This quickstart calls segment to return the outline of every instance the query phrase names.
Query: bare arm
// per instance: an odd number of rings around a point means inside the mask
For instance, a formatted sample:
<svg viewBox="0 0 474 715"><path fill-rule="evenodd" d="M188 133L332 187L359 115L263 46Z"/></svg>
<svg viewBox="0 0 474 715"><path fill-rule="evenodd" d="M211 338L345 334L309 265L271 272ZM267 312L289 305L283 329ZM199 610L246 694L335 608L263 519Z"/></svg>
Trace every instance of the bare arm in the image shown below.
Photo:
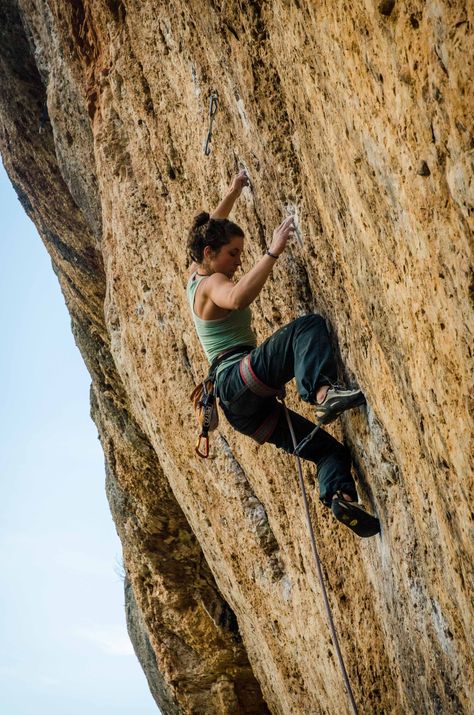
<svg viewBox="0 0 474 715"><path fill-rule="evenodd" d="M248 186L249 182L248 176L244 170L241 170L234 178L228 192L216 209L211 215L211 218L216 219L227 219L230 213L236 200L240 195L244 186Z"/></svg>
<svg viewBox="0 0 474 715"><path fill-rule="evenodd" d="M253 267L250 271L246 274L235 284L221 273L214 273L207 281L206 292L208 297L221 308L233 310L245 308L251 304L259 294L272 270L276 260L266 253ZM293 217L291 216L284 220L280 226L275 230L270 248L271 253L277 256L283 251L290 235L294 228Z"/></svg>
<svg viewBox="0 0 474 715"><path fill-rule="evenodd" d="M244 186L249 186L249 179L245 170L241 170L234 178L229 188L228 192L211 216L211 218L218 219L222 219L227 218L236 200L240 195ZM198 270L198 264L194 261L188 269L188 274L191 275L194 271Z"/></svg>

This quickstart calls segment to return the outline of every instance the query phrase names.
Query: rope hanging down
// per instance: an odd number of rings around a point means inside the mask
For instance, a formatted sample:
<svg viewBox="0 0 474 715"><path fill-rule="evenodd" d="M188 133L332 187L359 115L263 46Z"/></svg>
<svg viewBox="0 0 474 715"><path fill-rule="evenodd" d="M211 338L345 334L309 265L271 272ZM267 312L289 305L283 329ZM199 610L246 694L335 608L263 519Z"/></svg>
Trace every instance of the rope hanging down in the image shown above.
<svg viewBox="0 0 474 715"><path fill-rule="evenodd" d="M218 95L217 91L212 91L210 95L209 106L209 121L208 132L204 146L204 152L205 156L209 156L211 152L210 144L212 137L212 128L215 115L218 109Z"/></svg>
<svg viewBox="0 0 474 715"><path fill-rule="evenodd" d="M335 648L347 693L354 715L359 715L357 707L348 676L340 648L333 617L324 581L320 558L316 546L314 531L312 525L304 482L300 457L297 451L297 443L290 416L283 398L281 401L283 405L293 444L294 452L296 456L299 482L304 505L307 524L310 537L311 545L321 587L324 602L326 609L333 644Z"/></svg>

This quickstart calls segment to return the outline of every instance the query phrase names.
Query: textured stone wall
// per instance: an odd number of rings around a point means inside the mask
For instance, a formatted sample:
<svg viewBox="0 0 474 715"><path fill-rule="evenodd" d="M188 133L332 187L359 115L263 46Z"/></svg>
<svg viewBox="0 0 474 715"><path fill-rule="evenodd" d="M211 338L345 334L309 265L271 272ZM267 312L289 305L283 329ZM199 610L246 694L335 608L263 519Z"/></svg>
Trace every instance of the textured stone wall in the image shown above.
<svg viewBox="0 0 474 715"><path fill-rule="evenodd" d="M49 251L71 315L74 335L92 376L92 411L105 452L109 502L124 549L129 630L156 701L165 713L343 713L348 708L314 570L292 459L269 446L258 447L222 422L207 463L194 459L195 428L187 395L206 367L185 305L185 229L196 211L215 206L235 170L245 166L252 180L232 215L247 232L244 269L257 259L288 207L297 212L305 241L303 250L293 244L279 262L253 309L259 338L301 314L318 311L329 320L343 378L356 381L367 395L368 407L345 416L333 431L350 445L361 497L381 517L382 536L362 542L331 520L318 503L313 470L305 468L330 596L353 689L361 713L469 713L472 706L473 467L472 432L472 233L474 211L472 99L472 3L463 2L231 2L123 0L3 0L0 10L0 148L7 171ZM210 91L220 93L210 157L203 156Z"/></svg>

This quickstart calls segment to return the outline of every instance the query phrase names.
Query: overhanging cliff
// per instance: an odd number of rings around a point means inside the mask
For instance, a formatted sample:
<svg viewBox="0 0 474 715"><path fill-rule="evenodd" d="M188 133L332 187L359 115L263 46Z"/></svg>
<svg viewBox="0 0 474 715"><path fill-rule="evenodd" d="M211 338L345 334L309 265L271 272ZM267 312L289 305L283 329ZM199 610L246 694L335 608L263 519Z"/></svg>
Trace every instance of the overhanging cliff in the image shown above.
<svg viewBox="0 0 474 715"><path fill-rule="evenodd" d="M245 166L252 181L232 216L246 229L246 267L256 260L289 205L298 214L306 245L288 249L254 307L255 327L260 338L298 315L317 310L329 319L343 377L356 379L366 395L369 407L344 417L334 432L350 445L361 495L381 517L383 535L362 543L331 520L312 495L318 538L344 654L358 705L363 713L468 713L472 703L473 463L471 414L473 309L472 232L474 208L472 109L472 4L461 2L185 2L114 0L3 0L0 9L0 147L4 163L22 202L45 242L71 314L73 333L92 377L92 411L106 456L108 497L124 550L129 630L155 699L165 713L340 713L348 709L312 562L292 459L267 446L260 448L222 423L207 463L194 458L195 428L188 395L206 367L185 305L185 231L194 212L215 206L235 169ZM210 157L203 156L210 91L220 93Z"/></svg>

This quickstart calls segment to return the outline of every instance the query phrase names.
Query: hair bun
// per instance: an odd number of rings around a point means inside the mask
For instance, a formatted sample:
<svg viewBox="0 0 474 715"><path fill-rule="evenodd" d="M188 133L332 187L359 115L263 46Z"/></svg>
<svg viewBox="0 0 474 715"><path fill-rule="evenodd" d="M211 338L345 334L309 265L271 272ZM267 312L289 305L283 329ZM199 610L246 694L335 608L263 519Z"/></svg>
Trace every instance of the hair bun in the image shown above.
<svg viewBox="0 0 474 715"><path fill-rule="evenodd" d="M204 225L209 222L210 218L210 217L209 213L205 212L201 212L195 217L194 222L194 228L198 228Z"/></svg>

